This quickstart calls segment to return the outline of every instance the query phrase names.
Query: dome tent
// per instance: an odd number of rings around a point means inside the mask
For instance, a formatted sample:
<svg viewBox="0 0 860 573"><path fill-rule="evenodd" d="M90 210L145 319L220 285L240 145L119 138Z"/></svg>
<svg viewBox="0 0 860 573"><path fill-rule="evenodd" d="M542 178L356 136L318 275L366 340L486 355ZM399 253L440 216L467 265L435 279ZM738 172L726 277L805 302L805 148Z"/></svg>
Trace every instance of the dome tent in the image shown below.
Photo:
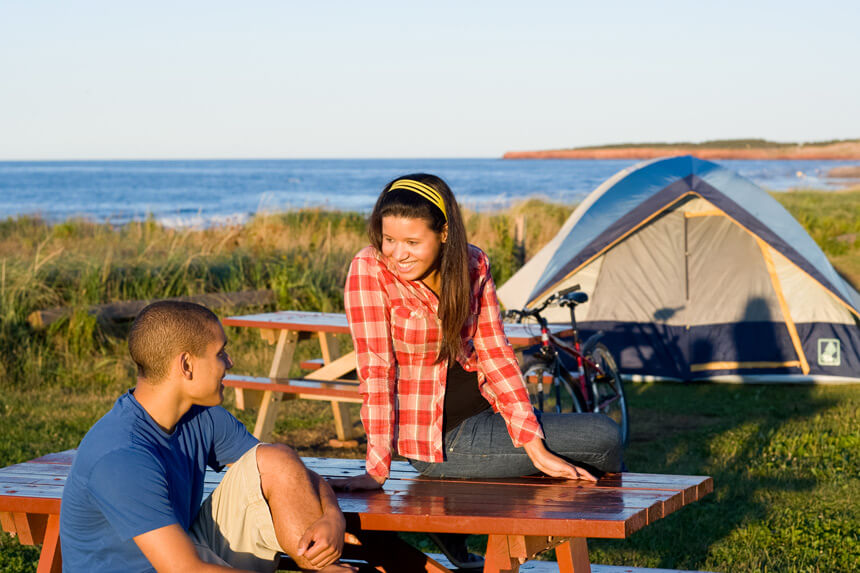
<svg viewBox="0 0 860 573"><path fill-rule="evenodd" d="M497 291L508 309L537 304L556 291L578 284L591 298L576 311L583 337L601 329L604 343L613 351L622 372L635 378L754 380L860 381L860 296L832 267L822 251L794 218L766 192L735 173L716 164L689 156L657 159L625 169L602 184L579 205L555 237ZM553 308L546 316L555 323L569 320L566 309Z"/></svg>

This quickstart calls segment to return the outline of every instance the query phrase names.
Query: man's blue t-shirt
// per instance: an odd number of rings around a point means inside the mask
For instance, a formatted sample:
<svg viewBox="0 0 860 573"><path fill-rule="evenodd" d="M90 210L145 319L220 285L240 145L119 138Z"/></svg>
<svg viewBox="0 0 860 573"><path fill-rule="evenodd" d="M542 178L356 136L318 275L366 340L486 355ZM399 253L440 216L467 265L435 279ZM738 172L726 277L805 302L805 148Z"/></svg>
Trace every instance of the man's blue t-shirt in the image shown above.
<svg viewBox="0 0 860 573"><path fill-rule="evenodd" d="M220 471L224 465L234 462L258 442L238 420L221 407L191 407L170 435L162 430L138 402L131 391L119 398L112 409L93 426L81 442L63 492L60 521L61 548L64 572L110 571L139 572L155 570L133 541L133 537L175 523L188 531L202 503L205 470L207 466Z"/></svg>

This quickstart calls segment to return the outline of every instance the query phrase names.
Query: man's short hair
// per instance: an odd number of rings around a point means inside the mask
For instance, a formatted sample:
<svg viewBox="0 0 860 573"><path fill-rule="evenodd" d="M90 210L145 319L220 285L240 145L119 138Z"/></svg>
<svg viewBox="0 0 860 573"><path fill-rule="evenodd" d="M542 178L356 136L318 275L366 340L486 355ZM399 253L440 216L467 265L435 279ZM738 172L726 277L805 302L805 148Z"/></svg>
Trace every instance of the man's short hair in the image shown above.
<svg viewBox="0 0 860 573"><path fill-rule="evenodd" d="M138 315L132 325L128 341L129 351L133 360L137 366L139 376L153 382L163 380L168 374L171 360L181 352L189 352L195 356L201 356L208 345L215 339L216 331L215 326L220 324L216 315L206 307L195 303L178 301L158 301L147 306Z"/></svg>

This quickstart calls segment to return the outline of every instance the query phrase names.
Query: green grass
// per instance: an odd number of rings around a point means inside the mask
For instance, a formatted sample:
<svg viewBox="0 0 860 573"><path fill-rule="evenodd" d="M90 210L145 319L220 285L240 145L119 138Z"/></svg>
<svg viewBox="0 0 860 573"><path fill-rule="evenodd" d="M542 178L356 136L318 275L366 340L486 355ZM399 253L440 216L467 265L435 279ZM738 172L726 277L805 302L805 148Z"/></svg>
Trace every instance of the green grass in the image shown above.
<svg viewBox="0 0 860 573"><path fill-rule="evenodd" d="M860 387L680 385L635 385L630 388L633 436L626 459L632 471L714 476L715 494L633 535L628 541L594 541L591 545L594 562L670 568L717 571L855 571L860 561L860 478Z"/></svg>
<svg viewBox="0 0 860 573"><path fill-rule="evenodd" d="M772 194L804 227L829 258L835 269L853 284L855 288L860 289L860 189L824 193L806 190Z"/></svg>
<svg viewBox="0 0 860 573"><path fill-rule="evenodd" d="M342 287L350 257L365 244L363 219L357 214L309 210L258 218L245 226L183 232L164 228L150 221L117 228L74 220L52 226L32 217L0 222L0 437L0 466L76 446L86 431L134 381L124 339L128 325L101 325L84 310L89 303L271 287L277 294L277 308L334 311L342 310ZM674 385L637 385L629 388L633 435L627 458L631 471L711 475L715 478L716 493L621 541L591 541L592 561L598 563L722 571L855 571L860 560L858 503L860 387ZM837 193L794 192L774 194L810 232L836 266L856 286L860 286L860 190ZM513 220L526 216L526 257L532 256L561 226L573 207L530 201L504 212L465 215L471 240L489 252L498 284L516 271L518 262L513 250ZM363 455L360 450L330 450L325 442L335 434L329 407L318 401L285 402L275 428L276 436L306 455ZM228 328L237 372L264 372L274 352L253 332ZM35 571L38 549L20 546L14 538L0 533L0 571ZM25 319L35 309L71 305L77 312L45 330L34 330ZM307 341L299 345L298 359L319 353L315 342ZM235 412L247 424L253 423L253 412ZM272 308L243 308L242 313Z"/></svg>

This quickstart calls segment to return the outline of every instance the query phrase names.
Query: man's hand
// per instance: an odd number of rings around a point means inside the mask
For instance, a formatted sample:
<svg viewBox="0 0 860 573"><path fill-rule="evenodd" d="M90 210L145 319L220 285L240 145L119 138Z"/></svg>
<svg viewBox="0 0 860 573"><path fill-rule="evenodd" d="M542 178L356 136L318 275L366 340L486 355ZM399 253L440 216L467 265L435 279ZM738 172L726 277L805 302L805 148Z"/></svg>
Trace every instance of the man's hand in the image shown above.
<svg viewBox="0 0 860 573"><path fill-rule="evenodd" d="M380 489L387 479L380 477L365 473L360 475L343 478L335 478L326 480L332 487L339 490L348 491L369 490Z"/></svg>
<svg viewBox="0 0 860 573"><path fill-rule="evenodd" d="M307 559L311 564L320 569L335 562L342 555L344 540L345 522L342 515L324 514L307 529L299 541L297 553Z"/></svg>
<svg viewBox="0 0 860 573"><path fill-rule="evenodd" d="M569 463L548 450L541 439L537 438L525 444L524 447L528 456L537 469L550 476L564 478L596 482L597 478L584 469Z"/></svg>

